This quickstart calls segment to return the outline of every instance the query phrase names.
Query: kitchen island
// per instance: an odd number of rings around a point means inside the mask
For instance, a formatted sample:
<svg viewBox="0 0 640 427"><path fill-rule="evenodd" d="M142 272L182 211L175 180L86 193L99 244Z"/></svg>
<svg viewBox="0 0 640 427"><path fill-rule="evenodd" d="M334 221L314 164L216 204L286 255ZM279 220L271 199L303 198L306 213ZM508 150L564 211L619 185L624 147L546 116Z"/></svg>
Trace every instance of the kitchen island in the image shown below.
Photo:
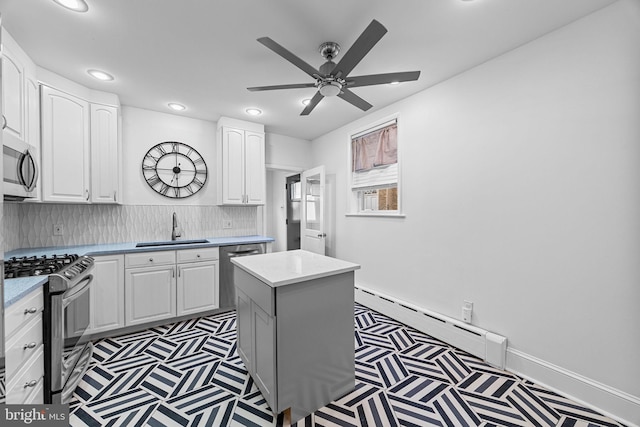
<svg viewBox="0 0 640 427"><path fill-rule="evenodd" d="M354 275L359 265L301 250L295 250L238 258L234 258L237 318L238 352L246 367L274 413L289 411L292 423L348 393L355 387L354 336Z"/></svg>

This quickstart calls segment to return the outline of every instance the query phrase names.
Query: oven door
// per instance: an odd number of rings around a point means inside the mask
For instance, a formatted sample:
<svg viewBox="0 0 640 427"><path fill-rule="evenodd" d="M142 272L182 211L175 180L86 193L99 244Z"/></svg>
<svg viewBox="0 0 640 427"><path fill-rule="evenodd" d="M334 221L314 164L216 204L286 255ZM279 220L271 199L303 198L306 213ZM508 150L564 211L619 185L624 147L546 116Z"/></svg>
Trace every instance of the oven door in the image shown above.
<svg viewBox="0 0 640 427"><path fill-rule="evenodd" d="M93 351L93 347L86 333L90 320L90 301L91 283L94 275L89 274L70 289L63 294L62 302L64 317L63 339L64 347L62 357L62 403L68 403L77 385L86 371L90 362Z"/></svg>
<svg viewBox="0 0 640 427"><path fill-rule="evenodd" d="M36 186L38 173L38 169L33 147L28 144L22 142L10 140L3 147L3 178L4 200L21 200L36 197Z"/></svg>

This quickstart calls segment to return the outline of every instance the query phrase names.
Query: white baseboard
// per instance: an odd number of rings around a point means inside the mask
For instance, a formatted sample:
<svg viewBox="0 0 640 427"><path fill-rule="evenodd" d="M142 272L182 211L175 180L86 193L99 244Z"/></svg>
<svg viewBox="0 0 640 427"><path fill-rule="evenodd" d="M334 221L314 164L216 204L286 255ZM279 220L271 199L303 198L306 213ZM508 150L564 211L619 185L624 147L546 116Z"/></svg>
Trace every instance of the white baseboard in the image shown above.
<svg viewBox="0 0 640 427"><path fill-rule="evenodd" d="M640 427L640 398L621 391L535 357L508 346L507 351L506 370L514 373L568 398L580 404L595 410L630 427Z"/></svg>

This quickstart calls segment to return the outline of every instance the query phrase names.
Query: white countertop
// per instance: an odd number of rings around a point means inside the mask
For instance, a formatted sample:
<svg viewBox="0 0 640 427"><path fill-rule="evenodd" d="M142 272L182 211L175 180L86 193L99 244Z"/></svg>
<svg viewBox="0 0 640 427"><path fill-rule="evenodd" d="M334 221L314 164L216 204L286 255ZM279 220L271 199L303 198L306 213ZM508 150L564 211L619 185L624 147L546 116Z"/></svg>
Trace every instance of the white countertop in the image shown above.
<svg viewBox="0 0 640 427"><path fill-rule="evenodd" d="M276 287L343 273L359 269L360 265L338 259L325 256L302 250L295 250L255 255L248 257L231 258L232 263L272 287Z"/></svg>

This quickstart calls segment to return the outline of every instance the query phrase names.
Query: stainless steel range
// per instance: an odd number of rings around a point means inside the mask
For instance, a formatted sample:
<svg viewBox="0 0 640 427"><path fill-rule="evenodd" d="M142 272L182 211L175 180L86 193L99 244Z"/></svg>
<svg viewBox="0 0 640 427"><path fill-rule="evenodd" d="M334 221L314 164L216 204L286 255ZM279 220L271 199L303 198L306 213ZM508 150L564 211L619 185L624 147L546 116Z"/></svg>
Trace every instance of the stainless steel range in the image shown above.
<svg viewBox="0 0 640 427"><path fill-rule="evenodd" d="M12 258L4 262L5 278L14 278L30 276L48 275L48 283L44 288L45 304L43 317L44 329L44 356L45 362L44 403L68 403L75 389L88 367L93 351L93 346L88 340L85 332L89 325L90 317L90 285L94 277L90 272L94 266L94 260L90 256L66 255Z"/></svg>
<svg viewBox="0 0 640 427"><path fill-rule="evenodd" d="M44 403L68 403L77 385L88 368L93 352L93 345L88 340L85 333L90 321L90 284L94 278L90 272L94 266L94 261L92 257L83 256L76 259L64 268L50 275L48 284L45 288L45 302L44 313L45 337L50 337L49 342L44 345L45 366Z"/></svg>

